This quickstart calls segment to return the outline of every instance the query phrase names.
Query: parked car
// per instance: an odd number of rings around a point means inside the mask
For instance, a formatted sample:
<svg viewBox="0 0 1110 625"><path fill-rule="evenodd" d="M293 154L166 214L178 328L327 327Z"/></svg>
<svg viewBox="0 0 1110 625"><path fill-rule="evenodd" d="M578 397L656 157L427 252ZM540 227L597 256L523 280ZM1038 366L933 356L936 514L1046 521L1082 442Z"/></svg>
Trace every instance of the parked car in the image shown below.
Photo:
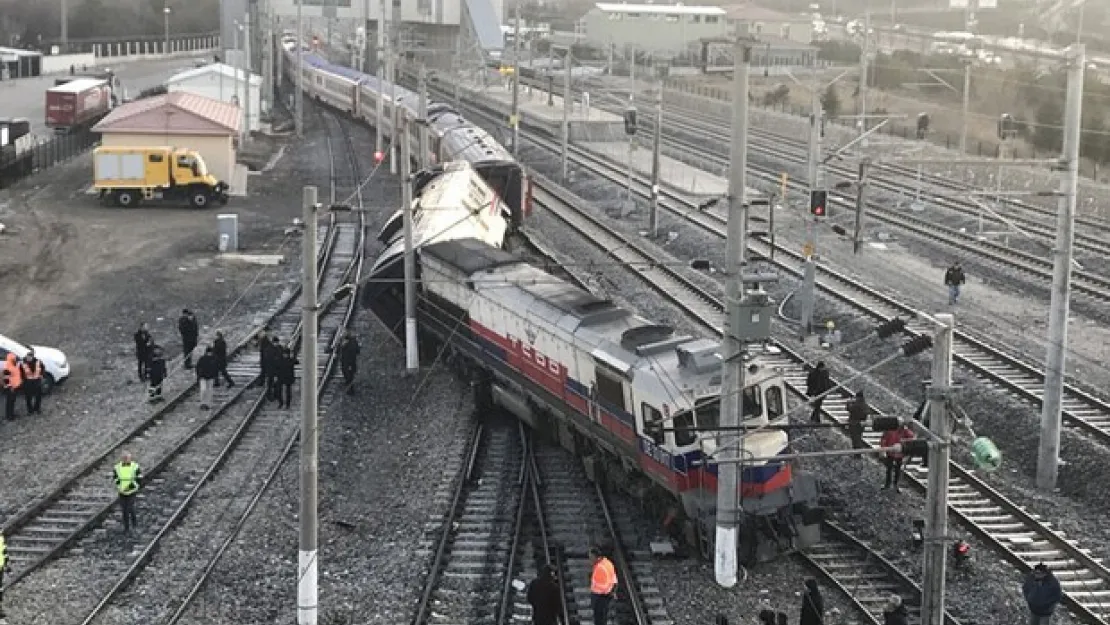
<svg viewBox="0 0 1110 625"><path fill-rule="evenodd" d="M29 347L5 336L0 334L0 360L5 359L9 353L14 353L17 357L22 359L33 348L38 359L44 363L44 392L49 393L56 384L60 384L70 376L70 369L68 361L64 353L56 348L34 345Z"/></svg>

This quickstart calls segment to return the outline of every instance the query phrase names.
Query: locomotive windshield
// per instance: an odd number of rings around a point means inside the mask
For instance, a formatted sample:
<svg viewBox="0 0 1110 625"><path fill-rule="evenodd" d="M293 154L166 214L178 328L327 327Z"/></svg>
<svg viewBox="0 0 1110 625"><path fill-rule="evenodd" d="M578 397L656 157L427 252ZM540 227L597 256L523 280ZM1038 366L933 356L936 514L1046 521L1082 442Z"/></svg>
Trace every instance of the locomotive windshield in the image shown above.
<svg viewBox="0 0 1110 625"><path fill-rule="evenodd" d="M697 431L703 431L709 439L715 438L719 433L713 430L720 426L720 396L704 397L696 401L694 410L682 412L674 418L675 440L678 446L694 445L697 441ZM743 413L745 420L763 416L763 404L759 385L754 385L745 389L743 396Z"/></svg>

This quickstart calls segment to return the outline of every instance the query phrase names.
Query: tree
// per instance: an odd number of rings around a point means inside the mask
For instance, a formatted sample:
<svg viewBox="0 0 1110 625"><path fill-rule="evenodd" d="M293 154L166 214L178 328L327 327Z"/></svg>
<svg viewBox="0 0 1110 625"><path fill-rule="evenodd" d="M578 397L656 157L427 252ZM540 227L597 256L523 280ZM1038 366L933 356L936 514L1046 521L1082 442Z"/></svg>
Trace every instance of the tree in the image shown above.
<svg viewBox="0 0 1110 625"><path fill-rule="evenodd" d="M820 98L821 105L827 118L834 118L838 116L841 108L841 102L838 92L833 84L830 84Z"/></svg>

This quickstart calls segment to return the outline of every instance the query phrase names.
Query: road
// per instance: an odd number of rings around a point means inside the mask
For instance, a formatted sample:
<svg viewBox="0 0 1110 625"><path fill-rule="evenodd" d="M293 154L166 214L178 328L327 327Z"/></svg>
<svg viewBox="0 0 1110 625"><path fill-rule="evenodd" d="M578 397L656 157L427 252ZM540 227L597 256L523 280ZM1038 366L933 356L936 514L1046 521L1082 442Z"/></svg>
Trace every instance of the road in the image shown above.
<svg viewBox="0 0 1110 625"><path fill-rule="evenodd" d="M52 131L44 126L45 91L53 85L57 76L44 77L29 78L0 83L0 117L26 118L31 121L32 133L44 138L52 135ZM161 84L179 71L193 68L196 59L208 57L207 54L190 57L179 57L167 60L134 61L122 63L117 66L110 66L119 77L126 96L134 97L142 90Z"/></svg>

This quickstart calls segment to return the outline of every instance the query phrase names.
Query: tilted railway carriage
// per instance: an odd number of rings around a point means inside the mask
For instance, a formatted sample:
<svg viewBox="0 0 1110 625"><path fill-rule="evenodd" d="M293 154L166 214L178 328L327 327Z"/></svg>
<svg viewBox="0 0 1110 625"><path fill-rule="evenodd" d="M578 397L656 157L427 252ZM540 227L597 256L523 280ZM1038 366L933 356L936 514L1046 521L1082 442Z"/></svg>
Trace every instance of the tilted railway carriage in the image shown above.
<svg viewBox="0 0 1110 625"><path fill-rule="evenodd" d="M718 425L722 366L718 342L674 334L673 328L657 325L557 278L477 239L457 239L423 246L419 251L421 329L450 346L450 352L470 362L470 371L479 371L479 399L505 408L538 429L548 431L586 460L588 469L650 503L660 513L680 511L686 538L711 555L717 478L712 435L682 429ZM756 462L742 467L741 501L743 510L740 557L749 562L771 558L787 547L804 547L817 539L820 517L815 476L794 469L788 462ZM755 360L749 361L744 399L747 425L781 421L786 410L786 393L782 373ZM745 435L741 454L750 458L775 457L788 449L788 438L783 431L767 430Z"/></svg>

